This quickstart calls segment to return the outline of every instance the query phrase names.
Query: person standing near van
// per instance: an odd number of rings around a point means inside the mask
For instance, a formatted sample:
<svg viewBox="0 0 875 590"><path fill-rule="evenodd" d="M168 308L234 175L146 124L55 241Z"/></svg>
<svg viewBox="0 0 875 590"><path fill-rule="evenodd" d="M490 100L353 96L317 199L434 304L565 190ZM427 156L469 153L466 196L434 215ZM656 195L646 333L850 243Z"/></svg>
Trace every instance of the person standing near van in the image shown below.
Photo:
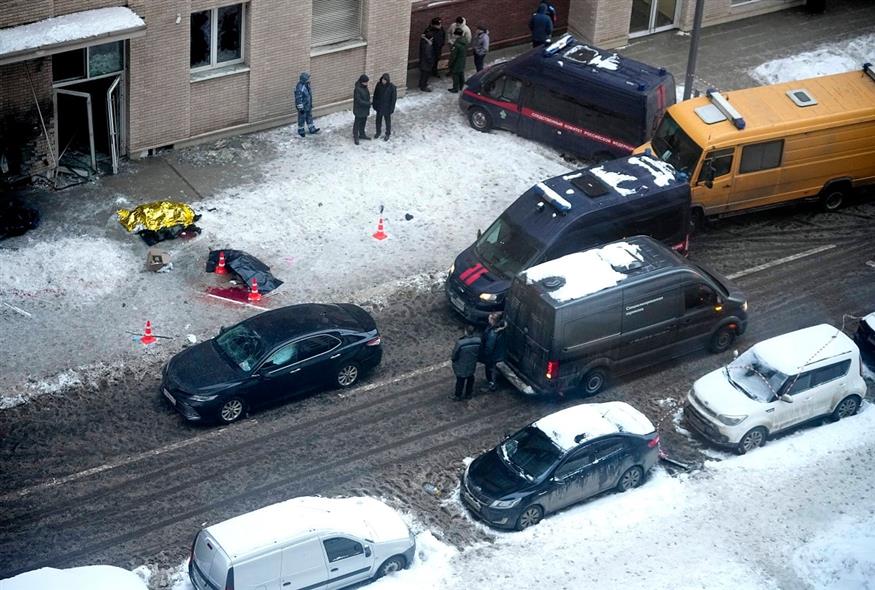
<svg viewBox="0 0 875 590"><path fill-rule="evenodd" d="M368 86L369 78L366 74L362 74L358 79L354 89L353 100L353 113L355 118L354 123L353 135L355 145L359 145L359 139L370 140L371 138L366 135L365 128L368 115L369 117L371 106L371 98Z"/></svg>
<svg viewBox="0 0 875 590"><path fill-rule="evenodd" d="M433 63L431 71L431 75L438 77L438 63L441 58L441 54L444 46L445 46L447 38L446 32L442 25L442 20L440 16L432 18L430 25L427 30L431 30L433 42Z"/></svg>
<svg viewBox="0 0 875 590"><path fill-rule="evenodd" d="M453 31L454 40L451 49L449 64L449 68L452 75L453 87L447 90L453 93L458 93L464 87L464 75L467 47L468 45L460 28Z"/></svg>
<svg viewBox="0 0 875 590"><path fill-rule="evenodd" d="M450 26L447 33L449 38L449 44L454 45L457 38L455 34L457 31L461 31L467 46L472 42L472 33L464 17L458 16Z"/></svg>
<svg viewBox="0 0 875 590"><path fill-rule="evenodd" d="M302 72L299 77L299 81L294 90L295 103L297 114L298 133L301 137L305 137L305 122L311 135L319 132L319 130L314 124L312 117L312 93L310 85L310 76L308 72Z"/></svg>
<svg viewBox="0 0 875 590"><path fill-rule="evenodd" d="M428 84L429 78L432 73L436 68L436 55L434 35L432 28L428 28L421 36L419 47L419 67L420 71L419 84L419 90L426 92L431 92L432 90Z"/></svg>
<svg viewBox="0 0 875 590"><path fill-rule="evenodd" d="M477 25L477 32L473 42L473 50L475 67L477 72L480 72L484 67L484 63L486 55L489 49L489 34L488 30L484 24Z"/></svg>
<svg viewBox="0 0 875 590"><path fill-rule="evenodd" d="M532 46L535 47L541 46L546 44L553 32L553 23L547 12L547 4L541 3L538 7L537 11L532 16L530 20L529 25L532 35Z"/></svg>
<svg viewBox="0 0 875 590"><path fill-rule="evenodd" d="M546 14L550 17L554 30L557 22L557 10L554 4L550 2L543 2L547 7Z"/></svg>
<svg viewBox="0 0 875 590"><path fill-rule="evenodd" d="M373 107L376 112L376 117L375 138L379 138L381 134L382 120L385 119L386 131L383 141L388 141L391 134L391 116L395 109L397 94L396 86L390 82L390 74L384 73L377 84L373 93Z"/></svg>
<svg viewBox="0 0 875 590"><path fill-rule="evenodd" d="M452 366L456 379L454 400L471 399L477 363L480 347L480 339L475 336L473 326L466 325L464 334L457 340L451 356Z"/></svg>
<svg viewBox="0 0 875 590"><path fill-rule="evenodd" d="M503 360L505 347L504 343L505 331L507 325L500 312L494 312L489 314L488 319L488 325L481 336L480 360L484 365L485 375L487 382L487 386L483 389L491 392L496 390L496 367L497 363Z"/></svg>

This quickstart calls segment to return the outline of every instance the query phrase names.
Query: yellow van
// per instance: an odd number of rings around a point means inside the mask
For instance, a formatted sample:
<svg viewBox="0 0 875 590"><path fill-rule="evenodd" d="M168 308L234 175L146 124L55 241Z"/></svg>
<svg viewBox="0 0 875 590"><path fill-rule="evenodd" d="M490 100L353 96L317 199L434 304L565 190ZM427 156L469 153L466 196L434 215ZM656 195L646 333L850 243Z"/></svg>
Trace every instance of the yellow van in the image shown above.
<svg viewBox="0 0 875 590"><path fill-rule="evenodd" d="M682 102L669 107L651 142L636 149L636 154L649 149L659 157L690 178L694 222L700 222L706 216L722 216L757 208L773 207L800 199L818 198L825 210L836 210L855 187L875 183L875 76L871 64L865 64L862 70L804 80L720 93L709 91L707 95Z"/></svg>

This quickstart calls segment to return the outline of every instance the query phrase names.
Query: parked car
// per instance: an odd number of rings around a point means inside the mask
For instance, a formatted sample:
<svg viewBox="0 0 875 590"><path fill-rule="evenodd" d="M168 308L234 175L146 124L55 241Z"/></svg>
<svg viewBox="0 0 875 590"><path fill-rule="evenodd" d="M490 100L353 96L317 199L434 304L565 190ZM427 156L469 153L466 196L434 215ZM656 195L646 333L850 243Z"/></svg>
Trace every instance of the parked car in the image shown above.
<svg viewBox="0 0 875 590"><path fill-rule="evenodd" d="M675 103L675 80L664 68L658 68L579 42L570 35L565 35L549 46L535 48L507 62L498 64L473 75L466 83L466 88L459 98L459 106L473 128L484 132L494 128L506 129L523 137L546 143L586 159L602 159L627 155L637 146L651 138L667 107Z"/></svg>
<svg viewBox="0 0 875 590"><path fill-rule="evenodd" d="M670 165L646 156L635 156L611 161L601 165L558 176L539 182L514 201L476 241L457 256L445 282L445 290L452 307L470 323L484 323L490 313L504 309L506 296L514 276L525 269L543 262L630 236L649 235L682 253L688 248L690 193L686 179L676 176Z"/></svg>
<svg viewBox="0 0 875 590"><path fill-rule="evenodd" d="M562 509L610 489L625 491L640 485L659 457L659 436L646 416L626 403L616 402L576 405L541 418L505 439L501 444L473 460L464 472L461 482L461 500L476 516L495 528L522 530L538 523L545 515Z"/></svg>
<svg viewBox="0 0 875 590"><path fill-rule="evenodd" d="M744 294L731 282L717 273L680 256L653 239L645 236L637 236L583 252L579 252L532 267L518 275L511 288L506 310L506 359L497 366L504 376L524 394L559 395L567 393L594 395L605 387L610 377L637 370L704 348L716 353L727 350L737 336L745 332L747 324L747 302Z"/></svg>
<svg viewBox="0 0 875 590"><path fill-rule="evenodd" d="M861 359L870 370L875 371L875 311L862 318L859 323L853 338L859 349L861 354Z"/></svg>
<svg viewBox="0 0 875 590"><path fill-rule="evenodd" d="M379 364L382 357L381 338L373 318L364 310L352 304L299 304L261 313L229 328L222 328L218 336L182 351L173 357L163 368L162 393L185 418L192 421L217 421L227 424L236 421L250 409L325 387L349 387L356 383L361 375Z"/></svg>
<svg viewBox="0 0 875 590"><path fill-rule="evenodd" d="M189 576L195 590L268 590L316 588L334 590L393 573L410 566L415 552L415 539L406 524L392 508L373 498L340 498L300 497L261 508L202 529L193 540L189 565Z"/></svg>
<svg viewBox="0 0 875 590"><path fill-rule="evenodd" d="M852 340L835 327L825 323L785 334L757 343L727 366L711 372L697 380L688 394L684 410L686 421L694 430L716 445L731 447L740 455L763 445L769 436L818 418L829 417L835 420L855 415L867 390L861 372L859 350Z"/></svg>

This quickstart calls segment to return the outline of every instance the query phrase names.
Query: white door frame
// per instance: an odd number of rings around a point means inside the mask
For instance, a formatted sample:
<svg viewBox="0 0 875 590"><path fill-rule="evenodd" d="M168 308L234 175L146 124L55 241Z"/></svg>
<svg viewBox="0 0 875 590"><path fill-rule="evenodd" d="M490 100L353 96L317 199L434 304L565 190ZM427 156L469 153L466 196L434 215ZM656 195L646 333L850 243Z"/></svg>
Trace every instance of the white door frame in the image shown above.
<svg viewBox="0 0 875 590"><path fill-rule="evenodd" d="M91 163L92 171L97 172L96 156L94 139L93 120L91 97L89 93L70 90L63 88L54 88L55 126L55 136L56 150L59 162L61 156L58 138L58 126L59 124L57 110L58 95L62 94L74 96L86 99L86 105L88 124L89 140Z"/></svg>
<svg viewBox="0 0 875 590"><path fill-rule="evenodd" d="M111 162L113 174L117 174L119 166L119 149L120 151L119 134L120 121L116 120L117 110L120 110L120 96L119 85L121 80L121 76L117 76L107 90L106 95L107 106L108 140L110 150ZM119 99L119 109L116 109L113 100L113 91Z"/></svg>

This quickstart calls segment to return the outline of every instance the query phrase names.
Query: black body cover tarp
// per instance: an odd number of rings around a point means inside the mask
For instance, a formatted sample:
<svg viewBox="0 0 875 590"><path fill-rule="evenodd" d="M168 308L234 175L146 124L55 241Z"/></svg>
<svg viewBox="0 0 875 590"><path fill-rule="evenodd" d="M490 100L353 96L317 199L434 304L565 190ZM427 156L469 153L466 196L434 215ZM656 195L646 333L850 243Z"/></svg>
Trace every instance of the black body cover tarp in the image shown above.
<svg viewBox="0 0 875 590"><path fill-rule="evenodd" d="M219 253L224 251L226 268L236 274L247 286L251 286L252 278L256 280L259 293L267 293L279 287L283 282L275 277L269 272L270 268L254 256L242 251L234 250L214 250L209 252L206 268L206 272L214 272L219 260Z"/></svg>

